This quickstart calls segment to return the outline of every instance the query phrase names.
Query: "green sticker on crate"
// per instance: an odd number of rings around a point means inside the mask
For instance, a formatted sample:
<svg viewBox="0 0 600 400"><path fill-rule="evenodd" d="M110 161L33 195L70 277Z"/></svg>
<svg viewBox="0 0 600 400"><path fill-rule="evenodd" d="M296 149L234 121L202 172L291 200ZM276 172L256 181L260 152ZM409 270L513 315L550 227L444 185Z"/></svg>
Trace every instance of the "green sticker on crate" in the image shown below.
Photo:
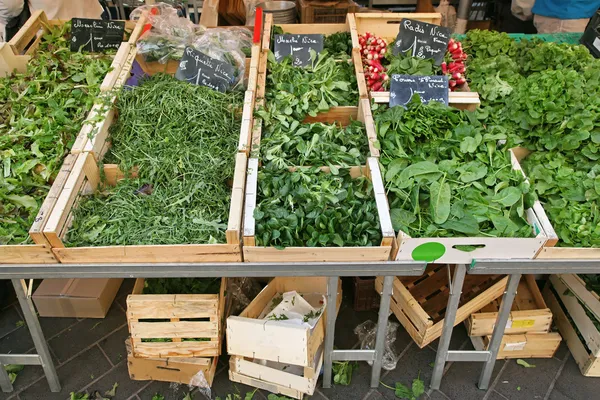
<svg viewBox="0 0 600 400"><path fill-rule="evenodd" d="M446 250L445 246L438 242L430 242L419 245L412 252L412 256L413 260L418 261L434 262L439 259L445 254Z"/></svg>

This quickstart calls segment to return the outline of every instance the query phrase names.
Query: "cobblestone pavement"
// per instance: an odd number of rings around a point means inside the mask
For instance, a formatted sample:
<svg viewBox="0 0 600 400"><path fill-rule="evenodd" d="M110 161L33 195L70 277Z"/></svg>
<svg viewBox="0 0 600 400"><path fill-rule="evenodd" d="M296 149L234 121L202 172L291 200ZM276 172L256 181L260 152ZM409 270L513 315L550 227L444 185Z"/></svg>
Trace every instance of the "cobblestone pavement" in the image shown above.
<svg viewBox="0 0 600 400"><path fill-rule="evenodd" d="M156 382L131 381L128 375L124 342L128 334L125 315L125 301L133 286L133 280L126 280L105 319L39 318L50 347L62 386L62 393L51 393L40 367L28 366L18 375L13 393L0 393L0 399L41 400L70 399L70 392L106 392L117 382L118 386L116 400L151 400L154 394L159 393L167 400L181 400L190 392L187 386ZM440 391L428 391L423 398L434 400L536 400L583 400L600 398L600 380L582 376L567 348L563 343L554 358L529 360L537 367L525 369L512 360L497 362L490 390L482 391L476 387L481 367L480 363L448 363ZM395 346L401 357L395 370L382 372L381 382L393 387L396 381L409 385L418 375L428 387L438 342L421 349L416 346L404 329L400 326ZM369 388L370 368L366 363L361 363L352 378L351 386L336 386L325 390L320 385L312 398L320 400L363 399L367 400L394 399L394 392L382 386L377 389ZM0 311L0 353L33 353L35 349L26 326L22 326L23 318L16 302ZM353 331L355 326L368 319L377 321L376 311L354 312L348 301L344 301L337 320L335 344L338 348L352 348L359 345ZM254 389L229 381L227 356L222 356L212 389L212 399L219 395L224 400L227 394L239 393L243 396ZM461 323L454 330L451 349L473 348ZM269 393L257 391L253 399L265 400ZM190 397L197 400L205 399L203 395L194 390Z"/></svg>

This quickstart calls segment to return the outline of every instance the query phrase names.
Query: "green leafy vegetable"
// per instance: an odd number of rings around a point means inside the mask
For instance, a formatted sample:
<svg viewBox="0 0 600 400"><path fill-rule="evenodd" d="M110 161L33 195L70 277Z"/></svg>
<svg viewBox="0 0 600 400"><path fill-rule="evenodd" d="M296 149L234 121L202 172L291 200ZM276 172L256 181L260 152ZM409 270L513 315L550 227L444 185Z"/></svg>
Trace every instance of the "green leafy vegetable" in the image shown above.
<svg viewBox="0 0 600 400"><path fill-rule="evenodd" d="M517 359L516 362L517 364L526 368L535 368L536 366L532 364L527 363L525 360L521 359Z"/></svg>
<svg viewBox="0 0 600 400"><path fill-rule="evenodd" d="M332 367L333 375L333 379L334 383L346 386L351 383L352 375L354 370L358 369L358 362L342 361L334 361Z"/></svg>

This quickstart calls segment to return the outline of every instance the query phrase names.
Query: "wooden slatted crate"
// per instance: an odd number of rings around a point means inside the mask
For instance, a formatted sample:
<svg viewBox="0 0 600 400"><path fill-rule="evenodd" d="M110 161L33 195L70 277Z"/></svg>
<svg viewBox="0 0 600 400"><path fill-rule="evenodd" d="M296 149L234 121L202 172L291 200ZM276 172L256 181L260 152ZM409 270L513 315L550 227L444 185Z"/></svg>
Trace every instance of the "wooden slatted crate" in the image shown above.
<svg viewBox="0 0 600 400"><path fill-rule="evenodd" d="M377 158L369 157L366 167L350 167L350 175L354 178L361 176L366 176L373 182L373 193L376 201L382 238L380 246L354 247L287 247L283 249L256 245L254 211L257 205L258 187L258 159L254 158L249 160L247 178L244 214L244 245L243 249L244 260L249 262L260 261L265 262L292 261L312 261L316 262L323 261L383 261L388 260L394 244L394 233L391 222L391 218ZM323 172L328 172L328 167L322 167Z"/></svg>
<svg viewBox="0 0 600 400"><path fill-rule="evenodd" d="M553 332L539 334L535 333L504 335L498 353L497 359L542 358L552 358L560 345L562 339L559 333ZM475 350L480 351L486 350L492 337L490 336L471 336L470 338Z"/></svg>
<svg viewBox="0 0 600 400"><path fill-rule="evenodd" d="M224 317L226 289L226 278L221 279L220 294L179 294L169 295L143 294L144 279L137 279L133 292L127 299L127 318L131 340L132 357L138 358L165 359L175 357L191 358L204 357L218 357L221 353L221 340L223 332L222 327ZM152 339L169 339L169 342L156 342ZM211 365L213 361L209 359L204 364Z"/></svg>
<svg viewBox="0 0 600 400"><path fill-rule="evenodd" d="M549 333L552 323L552 311L547 307L533 275L525 275L519 283L516 295L505 331L505 335L523 334L532 333ZM478 312L471 315L465 323L469 336L475 336L480 337L492 334L499 311L501 300L497 298Z"/></svg>
<svg viewBox="0 0 600 400"><path fill-rule="evenodd" d="M555 322L572 355L579 367L582 374L588 377L600 377L600 333L594 324L586 309L591 313L594 306L584 303L586 308L580 303L579 297L583 294L579 291L579 296L572 290L557 276L551 276L550 281L551 285L547 284L543 291L543 295L554 316Z"/></svg>
<svg viewBox="0 0 600 400"><path fill-rule="evenodd" d="M424 347L441 336L450 287L450 276L453 272L454 266L431 264L426 268L424 276L414 277L395 277L393 285L393 291L390 308L394 314L420 348ZM494 275L490 276L482 275L466 275L462 293L454 325L455 326L464 321L473 313L478 311L503 294L507 285L508 277ZM375 287L380 294L383 289L383 277L377 277Z"/></svg>

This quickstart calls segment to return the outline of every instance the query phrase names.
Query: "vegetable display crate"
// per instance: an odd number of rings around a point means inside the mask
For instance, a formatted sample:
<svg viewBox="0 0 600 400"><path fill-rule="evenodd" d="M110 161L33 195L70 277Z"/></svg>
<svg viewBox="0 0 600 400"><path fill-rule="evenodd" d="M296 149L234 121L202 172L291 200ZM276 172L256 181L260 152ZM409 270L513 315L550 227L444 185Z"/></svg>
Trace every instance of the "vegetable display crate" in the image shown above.
<svg viewBox="0 0 600 400"><path fill-rule="evenodd" d="M299 0L297 3L297 9L301 25L302 24L312 24L335 23L344 23L348 13L353 13L358 7L354 1L350 0L336 0L332 1L308 0Z"/></svg>
<svg viewBox="0 0 600 400"><path fill-rule="evenodd" d="M550 279L551 285L547 284L543 291L544 298L553 313L555 322L572 355L584 376L591 377L600 377L600 332L597 327L598 319L593 310L597 313L598 300L587 303L581 301L579 296L588 297L585 292L578 289L572 290L562 279L572 283L572 275L563 278L553 275Z"/></svg>
<svg viewBox="0 0 600 400"><path fill-rule="evenodd" d="M371 33L386 40L388 44L392 44L395 40L398 34L401 21L406 18L412 19L427 23L441 25L441 14L437 13L356 13L348 17L354 20L353 25L357 28L351 31L352 35L353 47L360 50L359 36L367 32ZM479 93L470 91L467 84L465 91L449 91L449 105L456 108L461 109L474 110L480 106ZM387 92L369 92L370 97L377 103L389 103L389 91Z"/></svg>
<svg viewBox="0 0 600 400"><path fill-rule="evenodd" d="M327 279L322 277L276 277L267 285L240 315L227 318L227 349L230 356L230 380L301 400L305 394L313 394L320 373L323 361L323 343L325 335L326 312L325 311L313 329L303 326L289 324L273 323L258 318L277 296L290 291L296 291L301 294L327 294ZM338 284L337 311L341 304L341 279Z"/></svg>
<svg viewBox="0 0 600 400"><path fill-rule="evenodd" d="M534 205L533 209L539 222L546 233L548 239L541 251L537 254L536 258L545 259L600 259L600 248L570 247L553 247L559 242L559 237L552 224L541 203L538 200ZM526 158L531 152L524 148L514 148L512 150L519 162Z"/></svg>
<svg viewBox="0 0 600 400"><path fill-rule="evenodd" d="M287 247L283 249L272 247L257 246L255 236L256 223L254 217L254 211L257 205L258 187L258 176L259 164L258 159L253 158L248 161L248 169L245 199L244 222L244 244L243 249L244 261L251 262L305 261L314 262L375 261L383 261L388 260L394 243L394 233L391 223L391 218L377 159L370 157L367 161L367 167L350 167L350 174L352 178L367 176L372 182L382 237L381 246L353 247ZM328 167L323 167L321 171L328 172Z"/></svg>
<svg viewBox="0 0 600 400"><path fill-rule="evenodd" d="M547 307L533 275L525 275L521 280L518 287L517 292L505 330L505 335L523 334L530 333L546 333L550 332L552 321L552 311ZM471 315L465 323L467 330L469 336L486 336L492 334L499 311L501 300L496 298L493 302L483 308L478 312Z"/></svg>
<svg viewBox="0 0 600 400"><path fill-rule="evenodd" d="M353 307L354 311L366 311L379 308L380 298L375 289L375 277L353 277L353 286L354 292Z"/></svg>
<svg viewBox="0 0 600 400"><path fill-rule="evenodd" d="M424 347L441 336L450 287L450 277L453 271L453 266L434 264L429 264L423 276L415 277L395 277L393 285L393 292L391 300L391 309L394 314L420 348ZM509 277L478 275L466 275L457 315L453 325L455 326L464 321L473 313L478 311L503 294ZM378 277L376 281L376 289L380 294L383 289L383 277Z"/></svg>
<svg viewBox="0 0 600 400"><path fill-rule="evenodd" d="M440 263L470 264L474 259L534 259L550 238L545 229L550 224L545 215L535 212L543 209L540 203L536 200L533 207L525 210L526 215L534 237L526 238L469 237L413 238L400 230L398 234L398 253L392 256L396 261L417 259ZM522 171L517 156L511 148L510 153L513 170ZM461 247L469 245L468 249Z"/></svg>
<svg viewBox="0 0 600 400"><path fill-rule="evenodd" d="M172 295L142 294L144 285L144 279L137 279L132 294L127 297L127 319L131 340L131 349L132 357L151 359L165 359L175 357L191 358L202 357L218 357L221 352L222 322L223 324L226 298L226 278L221 278L220 294L178 294ZM207 365L212 365L212 359L208 358L203 363Z"/></svg>
<svg viewBox="0 0 600 400"><path fill-rule="evenodd" d="M534 333L507 335L503 336L498 354L496 359L550 358L553 357L561 343L562 339L560 334L555 332L549 332L540 334ZM471 335L470 339L476 351L486 351L492 336L486 336L480 337Z"/></svg>

